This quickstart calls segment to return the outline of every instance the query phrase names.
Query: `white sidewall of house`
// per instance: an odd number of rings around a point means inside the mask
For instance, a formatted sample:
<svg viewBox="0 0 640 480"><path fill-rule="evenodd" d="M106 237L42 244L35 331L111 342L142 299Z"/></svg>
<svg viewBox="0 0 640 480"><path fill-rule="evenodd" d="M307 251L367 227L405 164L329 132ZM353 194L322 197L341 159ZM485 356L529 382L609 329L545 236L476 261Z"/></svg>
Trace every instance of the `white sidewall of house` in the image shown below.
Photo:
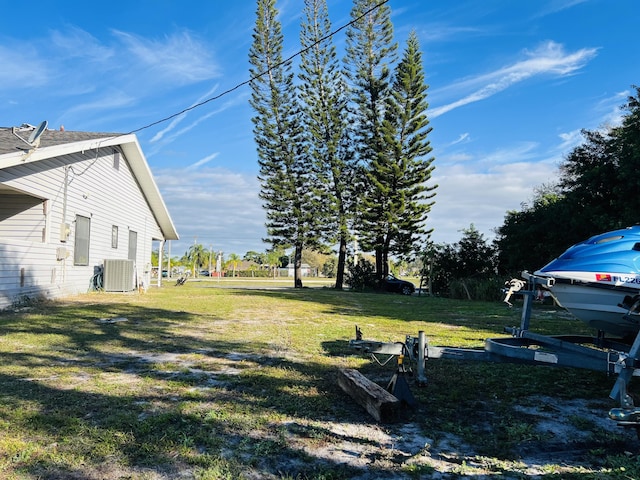
<svg viewBox="0 0 640 480"><path fill-rule="evenodd" d="M0 170L0 183L22 193L41 199L43 203L42 209L32 207L25 213L20 225L32 223L29 236L17 234L11 224L20 214L11 219L0 219L0 245L0 309L17 302L39 295L50 297L90 291L93 274L102 266L105 259L127 259L129 254L129 231L137 231L137 245L135 258L136 280L148 287L151 279L151 252L154 240L162 239L162 232L124 156L120 153L115 161L116 150L110 147L21 165ZM74 265L76 222L77 215L90 219L89 255L87 265ZM0 202L11 201L12 195L0 195ZM69 234L65 242L62 233L66 224ZM117 227L117 243L112 244L114 228Z"/></svg>

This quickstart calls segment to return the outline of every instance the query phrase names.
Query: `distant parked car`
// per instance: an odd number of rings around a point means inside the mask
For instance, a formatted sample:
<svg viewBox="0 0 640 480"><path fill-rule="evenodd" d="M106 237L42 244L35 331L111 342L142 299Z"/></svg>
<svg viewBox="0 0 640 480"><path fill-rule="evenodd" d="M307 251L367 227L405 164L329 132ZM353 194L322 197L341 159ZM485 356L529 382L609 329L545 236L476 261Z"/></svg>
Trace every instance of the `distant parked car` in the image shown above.
<svg viewBox="0 0 640 480"><path fill-rule="evenodd" d="M209 270L201 270L199 273L200 276L210 276L210 274Z"/></svg>
<svg viewBox="0 0 640 480"><path fill-rule="evenodd" d="M382 280L383 287L386 291L390 292L399 293L405 295L412 295L415 291L415 285L411 282L399 279L392 274L389 274L386 278Z"/></svg>

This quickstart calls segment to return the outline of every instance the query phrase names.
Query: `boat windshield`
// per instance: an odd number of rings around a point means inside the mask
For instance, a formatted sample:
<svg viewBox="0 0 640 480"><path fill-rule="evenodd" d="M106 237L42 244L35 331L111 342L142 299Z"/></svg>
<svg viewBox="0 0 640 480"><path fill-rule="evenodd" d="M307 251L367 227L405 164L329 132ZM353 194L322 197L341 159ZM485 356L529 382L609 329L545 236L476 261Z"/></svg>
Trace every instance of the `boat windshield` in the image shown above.
<svg viewBox="0 0 640 480"><path fill-rule="evenodd" d="M612 236L601 238L594 242L594 244L600 244L621 239L625 237L621 235L614 235L616 236Z"/></svg>

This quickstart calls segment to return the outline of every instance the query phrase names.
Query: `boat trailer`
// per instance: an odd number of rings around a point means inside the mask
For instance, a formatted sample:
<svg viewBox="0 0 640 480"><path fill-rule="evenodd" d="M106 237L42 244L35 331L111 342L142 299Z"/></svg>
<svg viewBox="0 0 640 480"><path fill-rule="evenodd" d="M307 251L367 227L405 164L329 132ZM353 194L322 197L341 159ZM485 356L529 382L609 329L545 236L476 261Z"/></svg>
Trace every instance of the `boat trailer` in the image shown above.
<svg viewBox="0 0 640 480"><path fill-rule="evenodd" d="M404 342L384 342L363 339L362 331L356 325L356 338L349 342L350 347L370 355L373 360L382 365L389 363L393 358L397 358L397 370L387 387L388 391L409 405L413 405L415 401L405 380L405 374L413 374L413 366L416 366L415 384L423 387L429 382L424 371L428 359L450 359L581 368L618 376L609 397L619 403L619 407L612 408L609 412L609 417L621 426L635 428L640 437L640 407L636 407L627 389L632 376L640 376L640 332L631 345L621 341L605 337L603 332L598 332L597 337L574 335L546 336L529 331L532 306L540 287L546 287L549 280L523 271L522 276L525 280L513 279L505 285L505 303L511 307L510 299L512 295L523 294L523 304L520 327L505 327L505 333L510 333L511 337L485 339L484 349L433 346L428 343L424 331L419 331L417 338L407 335Z"/></svg>

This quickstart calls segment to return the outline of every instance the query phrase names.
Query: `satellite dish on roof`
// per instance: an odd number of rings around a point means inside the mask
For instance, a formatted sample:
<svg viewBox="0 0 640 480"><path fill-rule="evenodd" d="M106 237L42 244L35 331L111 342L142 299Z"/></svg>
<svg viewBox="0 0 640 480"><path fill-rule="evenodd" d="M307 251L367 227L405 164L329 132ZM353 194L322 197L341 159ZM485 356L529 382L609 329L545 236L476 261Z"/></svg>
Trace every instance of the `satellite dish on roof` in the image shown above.
<svg viewBox="0 0 640 480"><path fill-rule="evenodd" d="M16 127L12 127L12 133L18 138L22 141L27 144L34 149L38 147L40 142L40 138L43 133L47 127L47 121L43 121L37 126L39 127L34 127L32 132L27 140L18 135ZM30 124L28 127L32 127Z"/></svg>
<svg viewBox="0 0 640 480"><path fill-rule="evenodd" d="M32 146L36 146L39 145L39 141L41 136L47 127L47 122L46 120L42 122L41 122L38 127L34 129L34 130L31 134L28 139L28 143L32 145Z"/></svg>

